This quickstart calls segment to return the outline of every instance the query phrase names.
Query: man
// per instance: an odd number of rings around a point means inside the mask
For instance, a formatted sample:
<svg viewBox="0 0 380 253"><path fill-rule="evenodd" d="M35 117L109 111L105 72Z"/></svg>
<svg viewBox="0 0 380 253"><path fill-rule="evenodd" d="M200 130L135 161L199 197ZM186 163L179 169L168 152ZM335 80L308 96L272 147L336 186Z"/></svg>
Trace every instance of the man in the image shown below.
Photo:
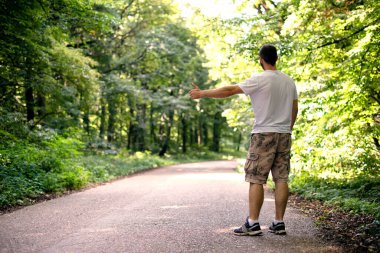
<svg viewBox="0 0 380 253"><path fill-rule="evenodd" d="M290 167L291 132L297 116L298 110L298 97L296 87L293 80L288 76L276 69L276 62L278 58L276 48L271 45L265 45L259 50L260 63L265 72L253 75L244 82L237 85L231 85L209 90L201 90L193 83L194 89L189 92L192 99L207 98L223 98L242 93L250 96L255 116L255 121L251 136L251 142L246 162L244 167L245 171L245 180L250 183L249 192L249 215L244 223L241 227L234 230L235 235L261 235L262 233L258 220L264 197L263 185L266 183L270 170L275 184L275 218L269 229L270 232L280 235L286 235L285 224L283 220L288 199L288 178Z"/></svg>

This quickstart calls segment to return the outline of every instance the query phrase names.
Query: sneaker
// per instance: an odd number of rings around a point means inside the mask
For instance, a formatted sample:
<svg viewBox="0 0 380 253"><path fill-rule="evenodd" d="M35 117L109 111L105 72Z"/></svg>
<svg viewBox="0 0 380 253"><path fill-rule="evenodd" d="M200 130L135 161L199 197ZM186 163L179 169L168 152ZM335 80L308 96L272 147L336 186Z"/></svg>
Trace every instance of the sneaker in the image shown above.
<svg viewBox="0 0 380 253"><path fill-rule="evenodd" d="M284 222L280 222L275 225L273 221L272 224L269 228L269 232L273 233L277 235L286 235L285 226Z"/></svg>
<svg viewBox="0 0 380 253"><path fill-rule="evenodd" d="M246 221L241 227L234 230L234 234L237 235L243 235L257 236L262 234L262 232L259 223L256 223L251 226L250 227L248 220L248 216L246 220Z"/></svg>

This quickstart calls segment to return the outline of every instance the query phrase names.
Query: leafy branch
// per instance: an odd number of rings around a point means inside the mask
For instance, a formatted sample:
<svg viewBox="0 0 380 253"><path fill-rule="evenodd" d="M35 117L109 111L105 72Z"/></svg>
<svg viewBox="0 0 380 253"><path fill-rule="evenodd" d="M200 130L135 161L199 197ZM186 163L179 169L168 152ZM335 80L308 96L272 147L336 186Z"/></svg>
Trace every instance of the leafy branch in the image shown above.
<svg viewBox="0 0 380 253"><path fill-rule="evenodd" d="M345 37L337 39L335 39L332 41L328 42L316 47L316 48L311 49L309 50L313 50L325 47L330 45L337 44L343 41L347 40L352 37L360 33L366 29L366 28L375 24L379 21L380 21L380 18L379 18L374 21L362 27L351 34Z"/></svg>

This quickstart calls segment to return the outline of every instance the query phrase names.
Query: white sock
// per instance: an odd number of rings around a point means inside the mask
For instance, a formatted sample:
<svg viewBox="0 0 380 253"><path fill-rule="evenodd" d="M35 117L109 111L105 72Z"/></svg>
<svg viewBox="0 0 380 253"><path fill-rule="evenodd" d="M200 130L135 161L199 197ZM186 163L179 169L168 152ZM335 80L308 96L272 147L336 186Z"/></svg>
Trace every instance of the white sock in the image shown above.
<svg viewBox="0 0 380 253"><path fill-rule="evenodd" d="M276 225L281 222L283 222L283 220L275 220L273 221L274 225Z"/></svg>
<svg viewBox="0 0 380 253"><path fill-rule="evenodd" d="M248 219L249 225L251 226L256 223L258 223L258 220L253 220L249 218Z"/></svg>

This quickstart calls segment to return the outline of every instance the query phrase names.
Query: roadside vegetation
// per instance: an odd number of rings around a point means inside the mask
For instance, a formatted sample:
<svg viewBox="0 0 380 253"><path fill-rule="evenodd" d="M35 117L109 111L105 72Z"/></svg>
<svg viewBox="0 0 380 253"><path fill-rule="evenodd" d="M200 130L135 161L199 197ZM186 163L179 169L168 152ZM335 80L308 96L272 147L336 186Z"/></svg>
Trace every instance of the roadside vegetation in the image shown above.
<svg viewBox="0 0 380 253"><path fill-rule="evenodd" d="M222 152L216 153L202 148L183 154L172 154L168 153L164 156L159 156L148 151L131 153L124 149L118 149L106 143L89 144L93 147L87 146L77 138L70 137L78 133L59 135L53 132L43 131L32 131L28 136L28 140L21 140L7 133L1 135L3 141L0 145L1 154L0 161L0 211L11 207L26 205L32 203L37 199L42 198L47 195L57 196L66 192L87 187L93 184L106 182L144 170L172 164L210 160L231 159L233 153L236 157L240 152Z"/></svg>

